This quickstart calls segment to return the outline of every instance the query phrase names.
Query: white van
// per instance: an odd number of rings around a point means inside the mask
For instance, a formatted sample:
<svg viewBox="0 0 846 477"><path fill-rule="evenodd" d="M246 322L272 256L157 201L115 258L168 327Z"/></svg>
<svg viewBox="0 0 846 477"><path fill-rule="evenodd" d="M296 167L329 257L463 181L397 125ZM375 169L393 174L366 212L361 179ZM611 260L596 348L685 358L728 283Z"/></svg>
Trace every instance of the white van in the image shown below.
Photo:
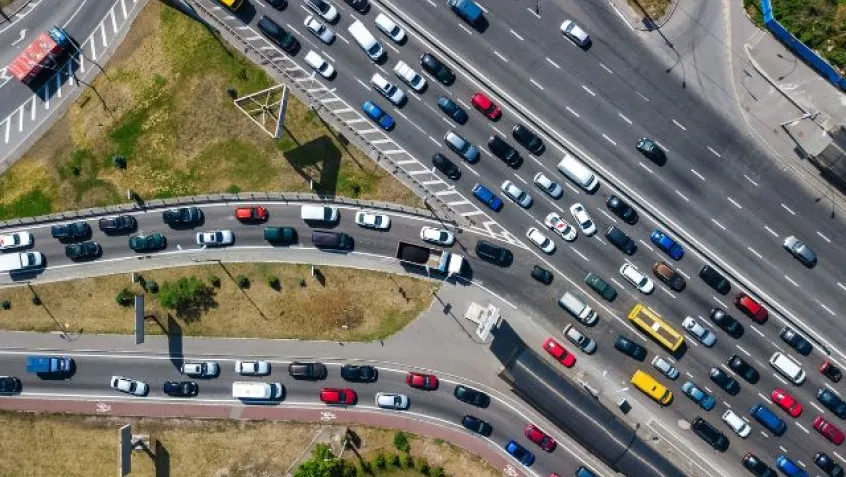
<svg viewBox="0 0 846 477"><path fill-rule="evenodd" d="M284 388L281 383L250 382L244 381L237 381L232 383L232 396L237 399L244 400L266 401L269 400L281 400L284 392Z"/></svg>
<svg viewBox="0 0 846 477"><path fill-rule="evenodd" d="M795 384L799 385L803 383L806 377L806 373L796 361L780 352L775 352L770 359L769 362L772 367Z"/></svg>
<svg viewBox="0 0 846 477"><path fill-rule="evenodd" d="M559 171L572 181L588 192L592 193L599 187L599 180L595 174L571 154L566 154L564 158L559 163L557 167Z"/></svg>
<svg viewBox="0 0 846 477"><path fill-rule="evenodd" d="M336 223L339 219L339 214L338 209L334 207L314 205L303 205L301 208L301 218L307 222L319 222Z"/></svg>
<svg viewBox="0 0 846 477"><path fill-rule="evenodd" d="M596 312L579 298L568 290L559 300L559 305L580 321L589 326L595 324L598 319Z"/></svg>
<svg viewBox="0 0 846 477"><path fill-rule="evenodd" d="M373 61L379 61L384 54L384 50L375 38L359 20L357 20L348 27L348 31L353 38Z"/></svg>
<svg viewBox="0 0 846 477"><path fill-rule="evenodd" d="M0 255L0 272L15 272L25 269L42 267L44 263L44 257L41 252L33 251L28 252L10 253Z"/></svg>

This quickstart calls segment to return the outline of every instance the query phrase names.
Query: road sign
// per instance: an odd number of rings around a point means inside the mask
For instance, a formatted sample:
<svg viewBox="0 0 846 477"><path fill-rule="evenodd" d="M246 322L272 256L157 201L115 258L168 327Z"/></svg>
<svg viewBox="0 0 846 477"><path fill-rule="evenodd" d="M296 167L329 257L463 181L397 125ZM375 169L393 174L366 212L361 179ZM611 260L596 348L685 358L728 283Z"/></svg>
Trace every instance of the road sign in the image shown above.
<svg viewBox="0 0 846 477"><path fill-rule="evenodd" d="M234 99L234 104L258 126L275 139L280 139L282 136L288 100L288 89L286 85L281 84L238 98Z"/></svg>
<svg viewBox="0 0 846 477"><path fill-rule="evenodd" d="M493 327L498 324L501 317L499 308L489 304L487 308L481 312L481 314L476 331L476 335L483 341L487 340Z"/></svg>
<svg viewBox="0 0 846 477"><path fill-rule="evenodd" d="M135 340L136 344L140 344L144 343L145 336L144 319L145 316L144 311L144 295L135 295Z"/></svg>
<svg viewBox="0 0 846 477"><path fill-rule="evenodd" d="M119 477L123 477L127 475L131 472L132 436L132 430L131 425L128 424L121 427L119 431Z"/></svg>

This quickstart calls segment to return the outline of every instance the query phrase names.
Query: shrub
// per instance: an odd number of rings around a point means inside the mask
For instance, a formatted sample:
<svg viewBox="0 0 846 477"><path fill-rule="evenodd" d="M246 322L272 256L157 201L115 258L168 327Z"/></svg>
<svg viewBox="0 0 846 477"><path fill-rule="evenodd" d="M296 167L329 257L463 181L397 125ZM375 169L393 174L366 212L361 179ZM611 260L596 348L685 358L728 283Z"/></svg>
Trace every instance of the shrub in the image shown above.
<svg viewBox="0 0 846 477"><path fill-rule="evenodd" d="M128 307L132 305L134 301L134 295L128 288L124 288L119 291L115 298L116 302L121 306Z"/></svg>
<svg viewBox="0 0 846 477"><path fill-rule="evenodd" d="M113 166L119 169L126 169L127 165L127 160L121 155L115 155L112 159Z"/></svg>
<svg viewBox="0 0 846 477"><path fill-rule="evenodd" d="M373 459L373 464L376 468L381 469L385 469L387 465L387 462L385 457L384 454L380 453Z"/></svg>
<svg viewBox="0 0 846 477"><path fill-rule="evenodd" d="M153 281L148 281L147 284L146 288L150 293L155 294L159 292L159 286L157 282Z"/></svg>
<svg viewBox="0 0 846 477"><path fill-rule="evenodd" d="M298 283L300 287L306 287L307 283L305 279L301 278L300 278Z"/></svg>
<svg viewBox="0 0 846 477"><path fill-rule="evenodd" d="M36 306L41 304L41 300L40 299L37 295L33 295L31 299L31 303Z"/></svg>
<svg viewBox="0 0 846 477"><path fill-rule="evenodd" d="M250 282L249 278L244 275L238 275L236 278L236 283L238 287L242 289L246 289L250 287Z"/></svg>
<svg viewBox="0 0 846 477"><path fill-rule="evenodd" d="M405 454L401 454L400 458L401 466L407 468L411 468L414 466L414 462L412 457L408 454L403 453Z"/></svg>
<svg viewBox="0 0 846 477"><path fill-rule="evenodd" d="M220 288L221 286L221 280L219 277L215 276L211 276L210 278L210 282L212 286L216 288Z"/></svg>
<svg viewBox="0 0 846 477"><path fill-rule="evenodd" d="M232 194L236 194L240 193L242 189L237 185L235 184L231 184L226 190L227 192Z"/></svg>
<svg viewBox="0 0 846 477"><path fill-rule="evenodd" d="M226 89L226 93L229 97L233 99L237 98L237 91L235 88L231 87L230 87Z"/></svg>
<svg viewBox="0 0 846 477"><path fill-rule="evenodd" d="M430 476L433 477L445 477L445 473L443 468L439 466L436 466L431 469Z"/></svg>
<svg viewBox="0 0 846 477"><path fill-rule="evenodd" d="M396 449L402 452L409 452L410 447L408 439L406 435L403 432L399 431L394 434L393 443Z"/></svg>
<svg viewBox="0 0 846 477"><path fill-rule="evenodd" d="M268 286L273 289L277 291L281 290L281 284L279 278L275 276L267 276L266 279Z"/></svg>
<svg viewBox="0 0 846 477"><path fill-rule="evenodd" d="M207 288L201 279L194 276L180 278L175 282L165 281L161 289L161 293L157 296L160 305L165 308L179 311L178 310L186 308L199 299L201 295L207 292Z"/></svg>
<svg viewBox="0 0 846 477"><path fill-rule="evenodd" d="M395 453L390 456L389 461L392 466L399 467L401 462L400 461L400 456Z"/></svg>
<svg viewBox="0 0 846 477"><path fill-rule="evenodd" d="M416 466L419 471L423 474L425 475L429 475L430 469L429 465L426 459L424 458L417 458L416 461Z"/></svg>
<svg viewBox="0 0 846 477"><path fill-rule="evenodd" d="M5 310L9 310L11 306L11 302L8 300L2 300L4 301L0 302L0 307Z"/></svg>

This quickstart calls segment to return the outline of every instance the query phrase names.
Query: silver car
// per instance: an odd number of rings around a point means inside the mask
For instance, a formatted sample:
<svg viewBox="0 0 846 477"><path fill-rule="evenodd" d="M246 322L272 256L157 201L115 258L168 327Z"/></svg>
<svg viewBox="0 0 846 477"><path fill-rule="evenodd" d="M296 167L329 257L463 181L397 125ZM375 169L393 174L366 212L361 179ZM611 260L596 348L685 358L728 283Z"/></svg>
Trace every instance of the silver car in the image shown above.
<svg viewBox="0 0 846 477"><path fill-rule="evenodd" d="M410 402L408 396L404 394L378 392L375 397L375 402L378 407L386 409L403 410L408 409Z"/></svg>
<svg viewBox="0 0 846 477"><path fill-rule="evenodd" d="M564 329L563 332L566 338L573 343L578 346L581 350L587 354L591 354L595 352L597 347L595 342L575 328L572 324L568 324Z"/></svg>
<svg viewBox="0 0 846 477"><path fill-rule="evenodd" d="M530 195L518 187L510 180L506 180L502 183L501 188L502 192L510 199L522 207L527 208L531 206L533 199Z"/></svg>
<svg viewBox="0 0 846 477"><path fill-rule="evenodd" d="M324 24L319 21L312 15L309 15L305 18L304 27L326 44L331 44L335 38L335 33Z"/></svg>
<svg viewBox="0 0 846 477"><path fill-rule="evenodd" d="M673 380L677 379L679 375L679 371L667 360L659 356L655 356L651 363L653 367L661 372L666 377Z"/></svg>
<svg viewBox="0 0 846 477"><path fill-rule="evenodd" d="M448 147L467 161L471 163L476 163L479 159L480 153L477 148L462 137L452 131L450 131L445 134L444 139Z"/></svg>
<svg viewBox="0 0 846 477"><path fill-rule="evenodd" d="M563 189L561 185L553 181L547 176L542 172L538 172L534 178L534 182L537 186L551 197L555 199L560 198L563 194Z"/></svg>
<svg viewBox="0 0 846 477"><path fill-rule="evenodd" d="M783 243L783 247L805 266L811 268L815 266L817 262L817 257L813 250L812 250L805 244L794 236L788 236Z"/></svg>
<svg viewBox="0 0 846 477"><path fill-rule="evenodd" d="M266 361L243 361L239 360L235 362L235 372L241 375L246 375L261 376L270 374L270 363Z"/></svg>
<svg viewBox="0 0 846 477"><path fill-rule="evenodd" d="M694 318L687 316L683 321L682 326L686 331L707 347L710 347L714 345L716 341L716 335L695 320Z"/></svg>
<svg viewBox="0 0 846 477"><path fill-rule="evenodd" d="M149 389L147 384L141 381L131 379L120 376L111 376L110 385L112 388L125 393L140 396L146 396Z"/></svg>
<svg viewBox="0 0 846 477"><path fill-rule="evenodd" d="M188 363L184 363L181 369L181 373L187 376L204 378L217 376L220 369L218 363L211 361L205 361L207 362Z"/></svg>

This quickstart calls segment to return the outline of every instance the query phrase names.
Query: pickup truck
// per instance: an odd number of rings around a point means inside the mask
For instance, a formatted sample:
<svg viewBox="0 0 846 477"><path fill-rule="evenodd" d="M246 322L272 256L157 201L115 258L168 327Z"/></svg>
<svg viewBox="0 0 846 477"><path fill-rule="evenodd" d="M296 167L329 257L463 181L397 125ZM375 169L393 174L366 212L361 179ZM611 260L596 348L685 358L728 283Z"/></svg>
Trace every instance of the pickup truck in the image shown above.
<svg viewBox="0 0 846 477"><path fill-rule="evenodd" d="M423 266L430 270L433 270L450 275L461 275L464 264L464 259L462 256L443 250L418 245L411 243L401 241L400 240L395 257L404 262L411 263Z"/></svg>
<svg viewBox="0 0 846 477"><path fill-rule="evenodd" d="M57 356L40 356L36 355L27 357L27 366L26 371L29 373L36 373L40 375L55 376L67 375L72 371L74 364L73 360L69 357Z"/></svg>
<svg viewBox="0 0 846 477"><path fill-rule="evenodd" d="M482 10L476 3L471 0L448 0L447 3L450 8L461 18L468 23L474 26L478 24L482 17Z"/></svg>

